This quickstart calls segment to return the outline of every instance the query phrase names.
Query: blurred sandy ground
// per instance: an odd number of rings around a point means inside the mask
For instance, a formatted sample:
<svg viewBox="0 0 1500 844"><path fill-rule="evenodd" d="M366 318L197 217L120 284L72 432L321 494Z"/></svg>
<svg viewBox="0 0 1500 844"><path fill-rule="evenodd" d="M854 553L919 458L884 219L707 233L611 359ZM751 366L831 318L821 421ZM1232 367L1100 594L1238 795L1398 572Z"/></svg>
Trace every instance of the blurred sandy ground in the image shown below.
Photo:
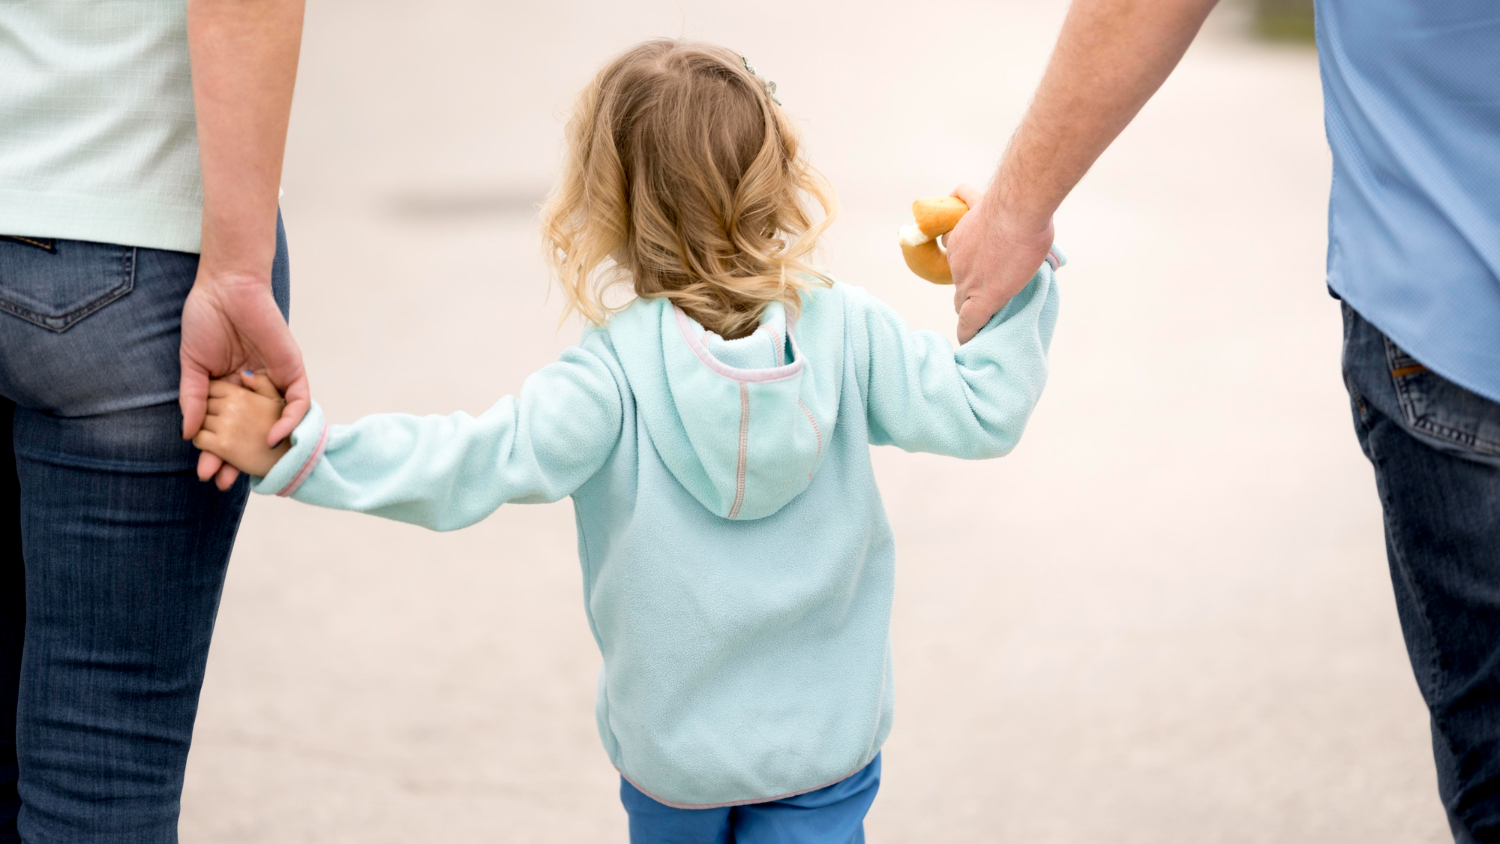
<svg viewBox="0 0 1500 844"><path fill-rule="evenodd" d="M1313 51L1255 44L1225 8L1165 88L1077 191L1059 218L1060 243L1070 253L1052 382L1020 450L1006 461L972 464L883 450L875 458L901 552L894 635L899 711L869 832L873 842L1443 842L1423 710L1405 660L1388 585L1372 474L1358 453L1338 373L1339 317L1322 284L1327 164ZM916 325L952 334L951 296L906 274L893 241L911 199L986 177L1033 89L1066 6L1061 2L852 2L664 3L321 0L311 4L284 188L294 267L294 325L307 353L316 394L337 421L374 411L481 411L576 338L576 326L555 333L559 299L548 299L533 213L558 164L562 122L573 95L607 56L644 37L682 34L731 44L774 80L844 202L826 254L834 273L891 301ZM598 657L583 617L570 504L506 508L478 527L449 535L262 498L251 505L225 594L183 802L186 842L624 842L624 818L591 715Z"/></svg>

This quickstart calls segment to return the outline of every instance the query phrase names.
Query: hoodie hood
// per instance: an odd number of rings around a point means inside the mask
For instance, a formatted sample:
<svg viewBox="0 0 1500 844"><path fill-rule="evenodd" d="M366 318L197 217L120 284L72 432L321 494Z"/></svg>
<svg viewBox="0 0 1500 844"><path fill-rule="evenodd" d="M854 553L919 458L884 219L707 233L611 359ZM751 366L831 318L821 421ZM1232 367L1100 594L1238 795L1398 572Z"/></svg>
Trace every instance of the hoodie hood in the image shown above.
<svg viewBox="0 0 1500 844"><path fill-rule="evenodd" d="M768 306L755 333L731 341L707 330L664 299L639 299L609 322L607 330L630 385L638 412L659 456L679 483L716 516L749 521L773 515L812 483L837 420L843 320L820 320L817 347L805 349L797 328L779 302ZM808 324L813 300L824 297L808 296L799 322Z"/></svg>

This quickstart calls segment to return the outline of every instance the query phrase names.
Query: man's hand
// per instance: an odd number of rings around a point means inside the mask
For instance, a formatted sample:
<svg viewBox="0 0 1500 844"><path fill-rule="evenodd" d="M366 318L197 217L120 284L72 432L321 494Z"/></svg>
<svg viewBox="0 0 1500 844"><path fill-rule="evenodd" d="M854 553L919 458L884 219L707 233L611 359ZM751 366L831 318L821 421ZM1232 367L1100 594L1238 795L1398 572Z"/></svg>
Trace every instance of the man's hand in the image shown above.
<svg viewBox="0 0 1500 844"><path fill-rule="evenodd" d="M971 209L946 237L947 254L955 283L955 309L959 318L957 334L961 344L972 338L1006 302L1024 288L1045 260L1053 241L1054 228L1050 218L1041 223L1028 224L1008 218L1002 203L988 197L976 187L966 184L955 189L952 194L965 202Z"/></svg>
<svg viewBox="0 0 1500 844"><path fill-rule="evenodd" d="M201 271L184 305L182 324L180 403L184 419L183 438L193 438L200 432L208 400L210 380L246 369L263 370L287 399L278 421L267 434L267 447L285 439L310 408L310 391L300 352L273 298L268 280L215 276ZM199 458L198 475L205 480L214 477L220 489L227 489L237 476L237 470L206 450Z"/></svg>
<svg viewBox="0 0 1500 844"><path fill-rule="evenodd" d="M282 416L284 402L265 374L246 374L241 380L245 386L239 386L227 380L212 380L208 389L207 413L202 428L193 439L194 444L206 453L212 453L228 464L253 475L264 477L290 449L289 443L282 441L267 444L269 434ZM219 479L219 489L227 489L230 483Z"/></svg>
<svg viewBox="0 0 1500 844"><path fill-rule="evenodd" d="M1175 67L1217 0L1073 0L1046 72L1029 109L1006 150L994 179L984 196L967 185L954 192L972 208L948 238L949 260L955 279L960 341L967 341L1034 275L1052 244L1052 215L1103 151L1129 123Z"/></svg>

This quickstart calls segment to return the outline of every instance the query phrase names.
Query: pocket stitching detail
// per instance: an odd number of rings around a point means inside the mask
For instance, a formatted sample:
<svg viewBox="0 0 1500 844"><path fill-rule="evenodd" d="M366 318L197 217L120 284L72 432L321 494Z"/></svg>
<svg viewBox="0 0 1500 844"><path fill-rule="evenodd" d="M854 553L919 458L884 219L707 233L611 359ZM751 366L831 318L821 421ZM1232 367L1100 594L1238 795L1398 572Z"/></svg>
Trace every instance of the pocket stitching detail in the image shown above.
<svg viewBox="0 0 1500 844"><path fill-rule="evenodd" d="M98 297L66 313L58 315L42 314L5 298L0 298L0 309L17 317L57 333L62 333L93 313L117 300L133 290L136 251L135 247L122 248L122 280L120 284L106 291Z"/></svg>
<svg viewBox="0 0 1500 844"><path fill-rule="evenodd" d="M1401 357L1411 359L1387 337L1383 337L1388 367L1393 385L1402 411L1403 421L1410 427L1486 454L1500 454L1500 443L1418 417L1414 401L1410 394L1410 375L1423 373L1412 373L1398 377L1396 373L1403 368ZM1423 372L1431 372L1424 367Z"/></svg>

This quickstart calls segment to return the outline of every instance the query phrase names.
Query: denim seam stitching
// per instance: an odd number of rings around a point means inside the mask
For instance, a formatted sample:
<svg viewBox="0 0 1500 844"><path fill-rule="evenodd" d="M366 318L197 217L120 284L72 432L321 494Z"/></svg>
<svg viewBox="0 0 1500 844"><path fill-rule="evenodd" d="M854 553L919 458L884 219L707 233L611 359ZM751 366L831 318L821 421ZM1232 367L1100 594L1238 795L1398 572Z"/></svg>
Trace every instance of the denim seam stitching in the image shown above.
<svg viewBox="0 0 1500 844"><path fill-rule="evenodd" d="M0 298L0 309L34 324L60 334L88 316L117 300L133 290L135 247L122 248L122 280L120 284L88 302L66 313L58 315L49 315L38 312L5 298ZM51 322L61 323L55 327Z"/></svg>
<svg viewBox="0 0 1500 844"><path fill-rule="evenodd" d="M1500 454L1500 443L1481 438L1467 432L1449 428L1445 426L1425 420L1421 420L1410 423L1415 427L1432 434L1444 437L1484 453Z"/></svg>
<svg viewBox="0 0 1500 844"><path fill-rule="evenodd" d="M1440 694L1444 692L1442 680L1444 673L1442 652L1432 619L1428 604L1421 596L1421 591L1409 582L1408 587L1419 610L1424 628L1431 645L1432 658L1424 669L1431 687ZM1409 569L1405 555L1399 551L1400 543L1394 539L1402 531L1386 514L1392 512L1393 504L1384 483L1377 483L1377 491L1382 503L1383 520L1387 535L1393 539L1389 545L1389 553L1394 556L1404 579ZM1365 422L1366 435L1371 461L1375 464L1378 480L1385 461L1376 451L1373 439L1369 436L1371 425Z"/></svg>
<svg viewBox="0 0 1500 844"><path fill-rule="evenodd" d="M1421 617L1431 644L1432 657L1426 667L1432 687L1438 696L1446 695L1446 684L1442 682L1445 674L1443 652L1436 634L1427 602L1420 597L1420 590L1409 585L1413 598L1420 611ZM1396 526L1384 515L1391 511L1391 503L1383 483L1379 483L1380 469L1384 462L1378 458L1372 438L1368 437L1370 425L1366 424L1366 439L1369 449L1369 455L1377 470L1377 490L1382 503L1383 520L1389 538L1398 532ZM1389 541L1388 553L1396 558L1403 572L1409 569L1396 541ZM1434 736L1440 736L1451 758L1457 759L1456 748L1443 730L1433 730Z"/></svg>
<svg viewBox="0 0 1500 844"><path fill-rule="evenodd" d="M86 469L112 472L125 471L149 474L172 474L195 471L194 461L175 462L171 460L121 460L82 458L74 455L62 455L42 450L27 448L16 448L14 452L17 457L39 462L79 469Z"/></svg>
<svg viewBox="0 0 1500 844"><path fill-rule="evenodd" d="M1354 379L1346 365L1345 374L1351 395L1359 405L1356 420L1366 455L1375 469L1378 496L1382 505L1382 521L1388 540L1388 551L1395 564L1391 575L1407 578L1408 567L1395 539L1401 530L1388 518L1392 508L1386 483L1382 479L1382 470L1386 462L1378 451L1373 436L1374 421L1370 418L1373 414L1364 399L1353 386ZM1427 602L1422 599L1420 591L1408 581L1407 585L1419 612L1424 631L1431 644L1430 658L1422 669L1431 688L1441 691L1443 671L1442 666L1443 658ZM1388 338L1383 336L1386 363L1389 370L1394 345ZM1403 418L1407 413L1401 385L1393 378L1393 386L1398 393L1398 403L1402 404ZM1346 350L1350 340L1351 324L1346 321ZM1399 421L1386 415L1387 422L1401 428ZM1417 674L1417 666L1413 665L1413 672Z"/></svg>
<svg viewBox="0 0 1500 844"><path fill-rule="evenodd" d="M1411 427L1430 434L1485 453L1500 454L1500 443L1418 417L1414 402L1410 395L1407 378L1397 377L1392 374L1391 379L1396 391L1404 420ZM1395 354L1400 349L1388 338L1384 338L1387 366L1392 372L1397 368Z"/></svg>

